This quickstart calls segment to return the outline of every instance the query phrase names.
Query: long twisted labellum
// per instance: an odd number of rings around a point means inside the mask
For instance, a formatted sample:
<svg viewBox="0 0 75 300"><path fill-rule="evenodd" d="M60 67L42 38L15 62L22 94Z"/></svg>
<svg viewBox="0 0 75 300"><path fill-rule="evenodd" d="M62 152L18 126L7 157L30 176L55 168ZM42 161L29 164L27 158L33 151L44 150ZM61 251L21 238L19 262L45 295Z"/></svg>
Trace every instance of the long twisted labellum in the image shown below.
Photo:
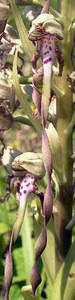
<svg viewBox="0 0 75 300"><path fill-rule="evenodd" d="M35 188L35 176L29 174L21 180L18 193L19 207L17 216L12 232L10 243L9 250L7 254L5 266L5 291L6 289L5 296L5 300L9 300L9 290L11 285L13 272L12 269L12 248L15 242L16 241L20 231L23 221L25 213L26 206L28 198L28 196L30 192L34 192Z"/></svg>
<svg viewBox="0 0 75 300"><path fill-rule="evenodd" d="M52 157L49 143L47 134L45 129L43 126L42 131L42 152L44 165L46 172L48 176L51 176L52 166Z"/></svg>

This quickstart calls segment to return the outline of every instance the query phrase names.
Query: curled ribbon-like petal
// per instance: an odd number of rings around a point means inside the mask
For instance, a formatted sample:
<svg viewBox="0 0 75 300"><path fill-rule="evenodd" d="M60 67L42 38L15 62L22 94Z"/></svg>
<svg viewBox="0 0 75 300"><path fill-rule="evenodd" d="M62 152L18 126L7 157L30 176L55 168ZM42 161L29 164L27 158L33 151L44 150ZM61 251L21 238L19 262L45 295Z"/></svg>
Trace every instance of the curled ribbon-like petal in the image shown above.
<svg viewBox="0 0 75 300"><path fill-rule="evenodd" d="M35 186L35 176L31 174L28 174L21 180L19 184L18 191L19 199L18 197L19 203L19 207L15 223L13 227L9 248L9 250L6 257L5 270L5 300L9 300L9 290L11 285L13 272L12 267L12 250L13 246L16 241L20 231L23 221L25 213L26 206L29 194L32 192L35 192L36 187Z"/></svg>

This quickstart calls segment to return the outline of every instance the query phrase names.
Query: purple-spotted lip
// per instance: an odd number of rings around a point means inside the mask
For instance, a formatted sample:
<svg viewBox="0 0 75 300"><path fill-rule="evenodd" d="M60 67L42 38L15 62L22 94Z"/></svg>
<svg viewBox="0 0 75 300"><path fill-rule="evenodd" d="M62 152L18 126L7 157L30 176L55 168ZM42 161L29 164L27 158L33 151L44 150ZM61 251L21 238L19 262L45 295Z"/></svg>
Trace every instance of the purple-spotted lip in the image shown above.
<svg viewBox="0 0 75 300"><path fill-rule="evenodd" d="M52 58L50 57L48 58L43 60L44 62L44 64L46 64L52 61Z"/></svg>

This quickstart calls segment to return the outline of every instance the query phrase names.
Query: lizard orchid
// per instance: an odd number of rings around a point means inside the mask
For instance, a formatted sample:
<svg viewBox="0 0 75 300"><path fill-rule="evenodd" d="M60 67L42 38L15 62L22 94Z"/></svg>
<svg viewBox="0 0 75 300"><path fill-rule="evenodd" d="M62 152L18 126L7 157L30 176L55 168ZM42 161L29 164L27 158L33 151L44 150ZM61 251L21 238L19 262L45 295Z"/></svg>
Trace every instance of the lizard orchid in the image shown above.
<svg viewBox="0 0 75 300"><path fill-rule="evenodd" d="M29 194L32 192L36 194L38 193L38 189L35 183L36 179L43 176L45 172L42 159L41 153L35 153L29 152L31 153L25 153L17 156L14 160L12 164L12 171L15 176L20 178L15 184L17 189L16 194L16 199L18 202L19 206L15 223L13 227L9 248L9 250L6 257L5 272L5 300L9 299L9 290L11 285L13 272L12 261L12 248L18 237L23 221L25 213L27 202L29 198Z"/></svg>
<svg viewBox="0 0 75 300"><path fill-rule="evenodd" d="M52 69L54 60L57 58L58 62L60 66L60 70L59 73L63 72L62 71L63 65L63 61L61 52L58 42L63 39L63 34L61 25L60 25L52 14L44 13L49 11L49 4L48 6L49 1L47 1L47 3L45 5L45 9L43 8L42 12L32 23L32 27L30 28L29 35L29 39L36 43L37 49L37 54L34 55L33 64L34 66L34 60L36 66L36 61L41 57L43 64L43 84L42 101L41 108L42 122L45 126L48 115L49 104L50 100L51 90L51 85ZM34 67L33 65L33 72L35 72Z"/></svg>
<svg viewBox="0 0 75 300"><path fill-rule="evenodd" d="M44 221L42 230L36 242L35 247L35 256L34 265L31 272L31 276L30 279L32 287L32 293L34 296L37 287L38 285L41 281L41 277L39 271L38 272L37 262L39 258L46 246L47 238L46 226L49 220L52 213L53 202L52 199L52 192L50 180L51 176L51 162L50 151L49 151L47 159L47 163L46 165L46 160L44 159L45 163L43 164L42 156L41 153L33 153L31 152L22 154L17 156L14 160L12 164L12 168L14 176L19 176L20 180L16 182L17 189L16 194L16 198L19 204L18 212L17 215L15 223L12 231L10 243L9 250L6 257L5 272L5 289L6 291L5 296L5 300L9 300L9 290L11 285L13 272L12 263L12 250L13 246L16 241L20 231L22 225L29 196L29 194L33 192L34 193L40 198L41 206L42 209L41 212L43 215ZM40 192L38 191L38 187L36 184L37 179L39 178L39 179L43 177L45 173L45 168L48 176L48 184L45 193ZM45 148L44 139L43 141L43 146L44 150L43 152L43 156L45 156ZM47 134L46 137L46 143L48 142L47 138Z"/></svg>
<svg viewBox="0 0 75 300"><path fill-rule="evenodd" d="M5 271L5 300L8 300L9 298L9 290L11 285L13 272L12 259L12 248L17 239L18 236L22 225L25 213L27 201L28 201L28 197L31 192L34 192L35 194L36 188L37 190L35 183L35 176L29 173L30 174L26 174L26 176L22 178L22 179L18 181L17 185L17 189L16 198L19 203L19 206L15 223L13 227L9 248L6 258Z"/></svg>

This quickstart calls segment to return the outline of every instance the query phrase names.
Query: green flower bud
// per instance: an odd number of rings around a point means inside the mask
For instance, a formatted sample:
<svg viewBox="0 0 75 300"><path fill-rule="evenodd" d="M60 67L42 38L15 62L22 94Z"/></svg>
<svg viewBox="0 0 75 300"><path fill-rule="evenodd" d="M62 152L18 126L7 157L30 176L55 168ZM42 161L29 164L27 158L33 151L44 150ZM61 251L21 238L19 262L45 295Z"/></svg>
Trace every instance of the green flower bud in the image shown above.
<svg viewBox="0 0 75 300"><path fill-rule="evenodd" d="M46 129L47 134L51 150L52 151L53 165L54 170L58 178L58 180L60 184L64 182L65 178L64 172L63 169L62 151L60 142L57 132L55 128L52 124L51 122L48 128L49 129Z"/></svg>
<svg viewBox="0 0 75 300"><path fill-rule="evenodd" d="M12 164L12 168L15 172L16 175L16 171L20 171L20 172L24 170L27 171L28 171L28 172L40 177L44 176L45 172L45 171L44 167L41 153L40 153L26 152L28 153L24 153L15 158Z"/></svg>

